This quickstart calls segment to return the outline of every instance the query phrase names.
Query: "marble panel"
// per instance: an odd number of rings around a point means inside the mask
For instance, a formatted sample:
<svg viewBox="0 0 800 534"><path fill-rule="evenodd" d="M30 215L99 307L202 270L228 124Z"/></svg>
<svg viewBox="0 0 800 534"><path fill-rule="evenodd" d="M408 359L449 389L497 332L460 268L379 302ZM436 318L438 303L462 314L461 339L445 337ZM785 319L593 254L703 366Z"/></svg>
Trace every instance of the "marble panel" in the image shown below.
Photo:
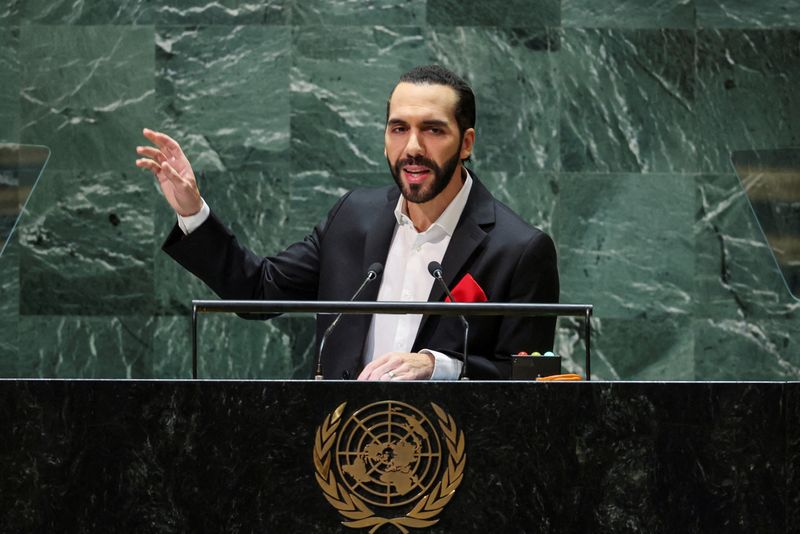
<svg viewBox="0 0 800 534"><path fill-rule="evenodd" d="M668 316L659 318L609 319L592 318L591 356L591 380L639 380L649 381L672 380L690 381L695 379L695 340L692 319L688 316ZM585 330L584 321L573 318L561 318L558 323L555 350L562 358L562 371L586 376L585 353Z"/></svg>
<svg viewBox="0 0 800 534"><path fill-rule="evenodd" d="M65 0L27 0L22 4L21 15L26 24L57 25L103 25L107 24L122 25L153 24L153 7L150 2L139 0L117 0L113 2L108 2L101 0L84 0L80 2Z"/></svg>
<svg viewBox="0 0 800 534"><path fill-rule="evenodd" d="M329 27L298 27L293 34L293 66L291 72L291 153L293 175L310 171L327 172L335 176L343 172L365 171L372 172L386 169L383 155L386 102L400 75L416 65L429 63L431 59L420 28L410 27L333 26Z"/></svg>
<svg viewBox="0 0 800 534"><path fill-rule="evenodd" d="M394 183L390 170L386 167L385 170L372 172L349 172L307 171L293 174L291 178L291 207L288 227L285 234L289 242L299 241L309 234L315 226L326 218L329 211L344 194L353 189L369 187L381 187Z"/></svg>
<svg viewBox="0 0 800 534"><path fill-rule="evenodd" d="M552 227L558 203L560 189L559 185L558 174L545 172L524 172L517 174L513 174L505 172L480 172L479 178L494 196L498 200L505 204L530 224L543 230L552 236ZM556 242L556 249L560 244Z"/></svg>
<svg viewBox="0 0 800 534"><path fill-rule="evenodd" d="M240 242L258 254L266 256L276 254L290 243L286 235L289 213L289 182L286 172L288 163L270 165L262 171L209 172L198 178L198 185L209 207L233 230ZM155 238L152 244L156 309L157 315L190 315L191 299L218 298L212 291L163 252L161 246L176 222L176 216L158 191L149 201L155 206Z"/></svg>
<svg viewBox="0 0 800 534"><path fill-rule="evenodd" d="M283 316L266 321L248 320L239 317L214 314L201 314L198 319L198 377L205 379L233 379L312 378L315 359L315 322L313 316ZM158 378L190 378L192 370L191 351L191 321L189 316L163 316L157 318L154 334L154 348L153 375Z"/></svg>
<svg viewBox="0 0 800 534"><path fill-rule="evenodd" d="M800 304L789 292L766 240L749 205L740 181L734 174L719 175L700 175L696 177L695 224L695 273L693 313L699 317L738 319L773 317L797 317Z"/></svg>
<svg viewBox="0 0 800 534"><path fill-rule="evenodd" d="M244 2L240 0L221 0L202 2L194 0L175 0L168 2L151 3L139 0L125 0L113 2L105 2L101 0L87 0L77 4L58 0L51 2L40 0L33 0L26 3L23 9L24 20L37 24L92 25L110 24L129 25L157 24L162 25L206 25L210 24L229 25L235 24L262 25L275 25L288 24L290 17L290 8L291 0L264 0L257 2Z"/></svg>
<svg viewBox="0 0 800 534"><path fill-rule="evenodd" d="M698 151L700 156L699 168L705 171L727 173L732 171L730 156L732 151L800 146L800 123L789 118L800 116L800 101L796 97L796 89L800 81L800 31L778 30L760 31L706 30L697 32L697 100L696 107L699 123L700 143Z"/></svg>
<svg viewBox="0 0 800 534"><path fill-rule="evenodd" d="M0 258L0 377L15 377L19 346L18 335L19 311L19 248L17 239L13 235Z"/></svg>
<svg viewBox="0 0 800 534"><path fill-rule="evenodd" d="M680 30L594 30L564 29L560 54L558 58L561 75L561 110L560 133L562 170L656 172L693 171L697 166L698 131L695 116L695 32Z"/></svg>
<svg viewBox="0 0 800 534"><path fill-rule="evenodd" d="M425 34L426 45L432 52L433 60L461 75L471 85L476 97L476 141L473 160L476 172L501 171L516 174L538 170L555 170L559 167L558 114L559 102L556 87L558 81L556 55L559 48L559 35L556 30L517 28L511 29L462 27L454 28L436 28L428 29Z"/></svg>
<svg viewBox="0 0 800 534"><path fill-rule="evenodd" d="M595 304L595 317L606 318L641 318L666 315L685 315L690 313L692 300L694 240L692 230L694 202L693 181L691 176L666 174L562 174L559 178L559 198L552 230L560 252L561 302L583 302Z"/></svg>
<svg viewBox="0 0 800 534"><path fill-rule="evenodd" d="M756 2L752 0L692 0L696 7L698 28L747 28L751 29L772 28L800 28L800 0L783 0L772 2Z"/></svg>
<svg viewBox="0 0 800 534"><path fill-rule="evenodd" d="M244 0L217 0L201 2L194 0L171 0L170 2L158 3L152 7L154 13L153 18L156 25L163 26L172 25L176 26L185 25L285 25L291 22L291 7L295 0L260 0L256 2Z"/></svg>
<svg viewBox="0 0 800 534"><path fill-rule="evenodd" d="M154 319L143 316L95 316L20 316L19 333L20 342L18 363L14 377L44 378L153 378L153 336Z"/></svg>
<svg viewBox="0 0 800 534"><path fill-rule="evenodd" d="M80 170L84 172L126 169L132 167L133 147L138 143L142 126L152 124L154 85L153 76L148 73L154 72L153 29L109 26L74 27L55 26L51 27L23 26L21 30L20 57L23 68L22 76L21 111L22 123L21 142L48 145L52 151L48 170Z"/></svg>
<svg viewBox="0 0 800 534"><path fill-rule="evenodd" d="M563 27L595 28L615 28L648 29L666 28L681 29L693 29L695 22L695 0L618 0L614 2L608 2L600 0L563 0L561 9L562 15Z"/></svg>
<svg viewBox="0 0 800 534"><path fill-rule="evenodd" d="M76 172L50 170L39 181L35 193L29 199L26 212L17 229L20 241L20 314L29 315L138 315L151 313L153 304L152 261L153 229L150 185L136 168L131 173L82 171Z"/></svg>
<svg viewBox="0 0 800 534"><path fill-rule="evenodd" d="M304 0L293 2L291 21L293 26L314 25L330 26L335 25L347 26L364 25L384 25L388 26L409 25L422 25L425 21L426 0L363 0L356 2L349 0Z"/></svg>
<svg viewBox="0 0 800 534"><path fill-rule="evenodd" d="M234 26L213 26L197 28L160 28L156 37L156 99L160 125L150 126L159 127L176 139L190 158L196 171L213 170L261 169L266 165L287 159L289 146L289 103L290 29L282 27Z"/></svg>
<svg viewBox="0 0 800 534"><path fill-rule="evenodd" d="M520 28L530 28L557 27L561 25L561 0L508 0L504 2L491 2L487 1L473 2L467 2L456 0L427 0L427 23L436 26L496 26Z"/></svg>
<svg viewBox="0 0 800 534"><path fill-rule="evenodd" d="M0 85L0 142L15 143L19 141L20 116L20 78L21 66L18 59L19 29L0 26L0 76L3 81ZM0 14L0 22L4 19Z"/></svg>
<svg viewBox="0 0 800 534"><path fill-rule="evenodd" d="M796 319L775 318L754 320L720 319L696 319L694 326L696 379L701 380L792 380L796 381L800 379L800 336L798 332Z"/></svg>
<svg viewBox="0 0 800 534"><path fill-rule="evenodd" d="M0 26L13 26L19 24L20 12L22 0L8 0L0 5Z"/></svg>

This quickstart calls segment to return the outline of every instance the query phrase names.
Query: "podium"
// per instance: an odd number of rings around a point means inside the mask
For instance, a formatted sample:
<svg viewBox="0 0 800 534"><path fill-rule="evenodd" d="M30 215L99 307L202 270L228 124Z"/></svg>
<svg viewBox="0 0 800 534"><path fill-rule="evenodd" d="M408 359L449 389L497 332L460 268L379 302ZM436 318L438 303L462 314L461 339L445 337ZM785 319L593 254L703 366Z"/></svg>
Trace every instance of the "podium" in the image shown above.
<svg viewBox="0 0 800 534"><path fill-rule="evenodd" d="M360 459L368 471L428 480L427 495L461 478L448 501L437 508L423 502L433 524L413 532L788 532L800 530L800 408L800 385L793 383L458 382L452 383L365 383L334 381L204 381L2 380L0 384L0 498L2 531L119 532L369 532L342 526L349 520L337 506L353 495L368 507L361 516L378 520L405 517L424 496L413 487L402 496L409 501L404 507L384 508L362 499L353 468ZM444 460L424 473L413 470L427 449L368 450L368 442L389 443L404 439L402 429L416 441L438 439ZM375 424L391 430L364 439L353 428ZM321 482L332 472L340 491L336 499L326 493ZM396 420L388 427L367 413L377 406ZM383 522L375 532L400 532L398 525ZM409 425L412 410L429 420ZM463 439L462 449L454 455L449 443ZM441 432L442 420L453 432L450 439ZM331 470L320 473L326 461Z"/></svg>

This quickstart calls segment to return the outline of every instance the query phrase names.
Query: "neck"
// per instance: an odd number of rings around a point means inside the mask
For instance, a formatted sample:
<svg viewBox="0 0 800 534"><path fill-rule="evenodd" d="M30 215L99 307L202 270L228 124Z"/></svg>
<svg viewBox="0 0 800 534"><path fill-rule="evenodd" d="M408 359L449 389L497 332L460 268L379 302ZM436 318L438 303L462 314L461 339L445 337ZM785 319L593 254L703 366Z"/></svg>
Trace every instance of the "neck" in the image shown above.
<svg viewBox="0 0 800 534"><path fill-rule="evenodd" d="M424 232L437 220L446 209L462 188L466 178L466 171L460 162L456 168L452 177L446 188L438 195L430 201L423 203L415 203L406 201L408 215L418 232Z"/></svg>

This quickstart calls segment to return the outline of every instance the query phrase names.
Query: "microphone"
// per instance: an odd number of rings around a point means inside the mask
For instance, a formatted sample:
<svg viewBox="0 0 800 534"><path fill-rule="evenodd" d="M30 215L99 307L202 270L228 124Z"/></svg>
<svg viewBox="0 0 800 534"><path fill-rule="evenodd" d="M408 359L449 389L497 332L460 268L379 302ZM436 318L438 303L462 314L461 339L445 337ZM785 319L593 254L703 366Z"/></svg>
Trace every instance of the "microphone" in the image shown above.
<svg viewBox="0 0 800 534"><path fill-rule="evenodd" d="M438 281L445 293L449 298L451 302L455 302L455 301L443 279L443 269L440 263L432 260L428 265L429 272L434 279ZM469 324L464 316L460 314L458 316L464 326L463 364L461 372L459 376L459 380L468 380L467 371L468 360L467 359L467 348L469 328Z"/></svg>
<svg viewBox="0 0 800 534"><path fill-rule="evenodd" d="M339 313L324 333L320 342L320 347L317 359L316 371L315 376L315 380L323 380L322 365L322 358L324 346L326 341L342 317L343 313ZM379 278L383 271L383 265L376 261L369 266L366 277L360 286L349 300L354 301L369 283Z"/></svg>

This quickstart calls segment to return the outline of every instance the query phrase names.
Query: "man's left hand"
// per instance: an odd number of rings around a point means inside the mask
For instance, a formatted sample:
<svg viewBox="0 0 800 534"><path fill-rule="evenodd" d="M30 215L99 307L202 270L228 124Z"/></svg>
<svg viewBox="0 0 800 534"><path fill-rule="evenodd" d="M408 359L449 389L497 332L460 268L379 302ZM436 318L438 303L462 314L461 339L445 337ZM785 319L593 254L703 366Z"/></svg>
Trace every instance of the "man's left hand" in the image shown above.
<svg viewBox="0 0 800 534"><path fill-rule="evenodd" d="M374 360L366 365L357 380L426 380L431 378L434 368L434 356L420 353L390 352Z"/></svg>

